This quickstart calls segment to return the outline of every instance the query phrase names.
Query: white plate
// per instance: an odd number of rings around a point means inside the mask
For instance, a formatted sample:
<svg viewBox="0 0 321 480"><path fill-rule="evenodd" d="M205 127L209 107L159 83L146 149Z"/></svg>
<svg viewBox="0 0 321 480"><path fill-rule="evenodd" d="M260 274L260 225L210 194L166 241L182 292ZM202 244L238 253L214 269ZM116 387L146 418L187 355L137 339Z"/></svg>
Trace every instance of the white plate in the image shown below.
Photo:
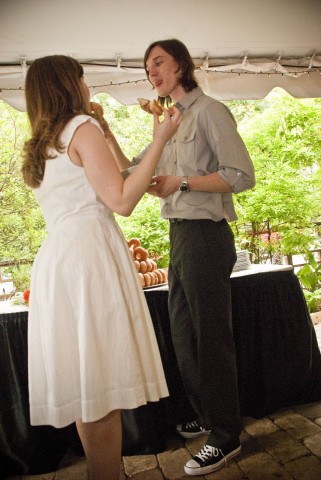
<svg viewBox="0 0 321 480"><path fill-rule="evenodd" d="M143 290L155 289L155 288L163 286L168 285L167 281L166 283L160 283L155 285L144 287L143 286Z"/></svg>

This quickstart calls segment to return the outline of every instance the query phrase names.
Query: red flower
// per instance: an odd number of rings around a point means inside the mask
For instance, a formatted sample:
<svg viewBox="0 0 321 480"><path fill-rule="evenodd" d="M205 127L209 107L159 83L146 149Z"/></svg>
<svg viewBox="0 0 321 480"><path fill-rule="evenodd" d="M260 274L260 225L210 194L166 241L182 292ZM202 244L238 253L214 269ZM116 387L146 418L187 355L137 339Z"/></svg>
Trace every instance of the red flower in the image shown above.
<svg viewBox="0 0 321 480"><path fill-rule="evenodd" d="M29 302L30 290L28 290L30 289L26 290L23 292L23 296L25 303L28 303Z"/></svg>

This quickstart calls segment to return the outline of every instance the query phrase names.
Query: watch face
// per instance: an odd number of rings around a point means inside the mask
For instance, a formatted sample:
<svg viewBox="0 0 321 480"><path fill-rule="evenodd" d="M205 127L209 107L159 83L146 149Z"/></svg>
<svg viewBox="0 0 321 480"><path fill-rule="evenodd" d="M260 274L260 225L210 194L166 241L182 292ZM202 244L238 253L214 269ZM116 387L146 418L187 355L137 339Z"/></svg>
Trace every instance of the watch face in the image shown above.
<svg viewBox="0 0 321 480"><path fill-rule="evenodd" d="M187 177L182 177L181 184L179 188L180 191L184 192L188 192L189 190L188 182Z"/></svg>

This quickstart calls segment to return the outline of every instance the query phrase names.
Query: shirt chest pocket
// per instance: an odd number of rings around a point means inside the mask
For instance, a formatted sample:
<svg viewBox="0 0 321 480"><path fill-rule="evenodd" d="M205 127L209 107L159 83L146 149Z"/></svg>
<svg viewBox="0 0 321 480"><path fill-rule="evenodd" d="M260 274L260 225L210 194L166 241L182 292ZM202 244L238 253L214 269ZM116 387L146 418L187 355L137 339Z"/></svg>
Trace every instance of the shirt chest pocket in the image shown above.
<svg viewBox="0 0 321 480"><path fill-rule="evenodd" d="M177 153L177 162L179 166L188 166L194 170L196 167L195 141L196 133L195 122L187 122L187 125L182 124L178 131L177 137L176 141L177 141L176 151ZM193 172L184 172L188 174Z"/></svg>

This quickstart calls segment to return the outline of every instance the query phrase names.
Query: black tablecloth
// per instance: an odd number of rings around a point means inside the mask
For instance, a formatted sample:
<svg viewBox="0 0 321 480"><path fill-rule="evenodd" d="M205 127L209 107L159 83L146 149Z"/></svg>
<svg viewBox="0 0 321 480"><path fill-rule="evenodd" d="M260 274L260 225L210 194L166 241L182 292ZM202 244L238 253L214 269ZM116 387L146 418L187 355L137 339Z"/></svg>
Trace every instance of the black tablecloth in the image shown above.
<svg viewBox="0 0 321 480"><path fill-rule="evenodd" d="M236 277L232 278L233 324L237 355L241 414L259 418L273 412L280 407L321 400L321 357L313 327L298 280L292 271L275 271ZM42 473L54 470L70 445L81 449L74 425L61 429L50 427L31 427L29 421L27 363L27 312L0 315L0 376L1 380L0 413L0 475ZM174 431L175 424L191 418L191 410L183 389L171 340L167 304L168 292L165 288L145 291L159 346L170 393L170 397L130 411L123 411L123 455L155 453L163 451L167 439Z"/></svg>
<svg viewBox="0 0 321 480"><path fill-rule="evenodd" d="M292 270L257 274L232 279L233 323L237 357L241 414L259 418L273 412L278 408L296 404L321 400L321 356L314 329L298 279Z"/></svg>
<svg viewBox="0 0 321 480"><path fill-rule="evenodd" d="M10 474L27 473L41 473L55 470L58 463L65 453L71 439L69 434L73 435L72 426L64 429L57 429L48 426L40 427L31 427L29 420L27 353L27 312L20 312L0 315L0 435L0 479Z"/></svg>

